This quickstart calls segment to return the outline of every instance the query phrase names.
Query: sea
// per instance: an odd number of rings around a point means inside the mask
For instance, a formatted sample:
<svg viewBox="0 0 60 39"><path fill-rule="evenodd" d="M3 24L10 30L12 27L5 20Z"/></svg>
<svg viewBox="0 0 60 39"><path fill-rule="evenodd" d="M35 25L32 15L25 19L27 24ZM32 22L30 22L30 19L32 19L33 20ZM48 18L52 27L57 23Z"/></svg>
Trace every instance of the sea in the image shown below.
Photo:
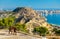
<svg viewBox="0 0 60 39"><path fill-rule="evenodd" d="M46 21L51 24L55 25L60 26L60 13L51 13L53 14L49 14L45 15L47 14L44 15L47 20Z"/></svg>

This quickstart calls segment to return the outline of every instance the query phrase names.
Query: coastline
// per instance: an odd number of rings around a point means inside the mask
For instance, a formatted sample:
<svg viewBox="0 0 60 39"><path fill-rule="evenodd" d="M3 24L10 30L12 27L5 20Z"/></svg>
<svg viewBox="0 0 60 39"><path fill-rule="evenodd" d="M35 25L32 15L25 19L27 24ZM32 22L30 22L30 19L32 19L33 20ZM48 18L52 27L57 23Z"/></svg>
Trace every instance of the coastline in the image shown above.
<svg viewBox="0 0 60 39"><path fill-rule="evenodd" d="M52 25L52 27L59 28L60 28L60 25L49 23L47 21L47 23Z"/></svg>

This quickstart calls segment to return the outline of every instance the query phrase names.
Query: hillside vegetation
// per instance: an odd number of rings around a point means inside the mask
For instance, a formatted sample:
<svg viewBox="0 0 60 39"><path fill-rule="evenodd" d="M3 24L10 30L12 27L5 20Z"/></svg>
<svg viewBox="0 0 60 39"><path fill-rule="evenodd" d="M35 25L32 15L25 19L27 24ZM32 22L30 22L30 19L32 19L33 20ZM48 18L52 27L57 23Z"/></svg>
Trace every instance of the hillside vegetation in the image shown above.
<svg viewBox="0 0 60 39"><path fill-rule="evenodd" d="M50 32L48 31L52 30L53 27L49 24L46 22L45 17L43 17L34 10L32 8L22 7L18 7L12 11L8 13L6 11L6 17L1 18L0 21L0 28L8 28L10 26L15 26L17 29L18 30L32 34L36 32L39 34L41 35L43 33L44 35L48 32L46 31ZM7 15L8 15L8 16L7 17ZM40 28L37 28L38 27ZM40 32L40 30L41 30L41 31ZM33 33L33 31L34 31L34 32ZM40 33L41 33L41 34L40 34Z"/></svg>

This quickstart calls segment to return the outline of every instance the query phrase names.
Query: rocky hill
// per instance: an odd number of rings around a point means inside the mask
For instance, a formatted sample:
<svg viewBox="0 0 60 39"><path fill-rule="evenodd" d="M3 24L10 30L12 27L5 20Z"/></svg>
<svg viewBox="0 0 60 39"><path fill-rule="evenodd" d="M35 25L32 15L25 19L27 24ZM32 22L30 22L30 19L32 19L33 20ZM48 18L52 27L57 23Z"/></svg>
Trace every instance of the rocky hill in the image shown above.
<svg viewBox="0 0 60 39"><path fill-rule="evenodd" d="M23 21L22 25L24 23L30 22L28 21L34 20L41 21L39 20L43 21L41 20L45 21L45 19L39 15L36 11L30 8L23 7L19 7L14 10L12 11L16 13L14 14L17 19L17 22L19 22Z"/></svg>
<svg viewBox="0 0 60 39"><path fill-rule="evenodd" d="M12 11L15 12L14 14L16 18L16 22L20 22L20 24L26 24L27 29L31 30L30 31L35 27L40 26L47 27L49 29L53 28L50 26L52 25L49 25L46 21L44 17L43 17L34 10L30 8L23 7L19 7L14 10Z"/></svg>

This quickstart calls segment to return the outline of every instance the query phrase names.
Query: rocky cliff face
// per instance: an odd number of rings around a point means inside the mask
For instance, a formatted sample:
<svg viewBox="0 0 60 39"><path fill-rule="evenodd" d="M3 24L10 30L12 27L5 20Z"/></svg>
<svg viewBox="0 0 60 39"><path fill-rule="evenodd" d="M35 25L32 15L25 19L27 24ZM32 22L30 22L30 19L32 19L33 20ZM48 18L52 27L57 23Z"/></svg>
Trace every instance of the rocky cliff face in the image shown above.
<svg viewBox="0 0 60 39"><path fill-rule="evenodd" d="M23 7L19 7L14 10L12 11L16 13L14 14L17 19L16 22L21 22L19 23L24 24L25 23L27 27L27 29L31 30L35 27L39 26L43 26L49 28L51 28L51 26L48 26L48 24L45 19L45 18L41 16L34 10L30 8Z"/></svg>
<svg viewBox="0 0 60 39"><path fill-rule="evenodd" d="M16 8L16 9L12 11L15 12L16 12L15 15L18 20L16 21L23 21L25 23L29 22L31 20L35 20L39 21L42 20L40 21L44 20L45 22L45 19L39 15L36 11L30 8L22 7L18 8Z"/></svg>

